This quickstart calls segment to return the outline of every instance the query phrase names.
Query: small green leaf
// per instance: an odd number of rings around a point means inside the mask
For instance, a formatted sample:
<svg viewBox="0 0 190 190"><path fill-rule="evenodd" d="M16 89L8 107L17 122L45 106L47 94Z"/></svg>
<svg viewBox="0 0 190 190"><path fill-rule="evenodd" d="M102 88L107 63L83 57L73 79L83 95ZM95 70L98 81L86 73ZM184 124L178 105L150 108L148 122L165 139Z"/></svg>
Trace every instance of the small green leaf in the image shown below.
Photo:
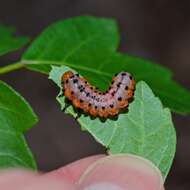
<svg viewBox="0 0 190 190"><path fill-rule="evenodd" d="M173 158L175 153L176 139L175 132L171 118L171 115L169 109L163 107L160 100L156 97L154 95L152 91L145 82L139 82L136 86L135 96L134 101L130 104L128 113L120 113L117 120L111 119L107 119L103 123L99 118L91 119L90 116L83 115L78 119L79 125L80 123L82 129L87 131L100 143L108 149L110 154L126 153L130 153L135 154L141 156L150 160L160 169L165 179L171 166ZM49 77L51 79L61 88L61 82L60 78L65 71L69 70L69 68L61 66L63 67L53 67ZM58 96L57 99L60 104L62 109L65 105L65 98L62 96ZM68 113L75 117L76 114L72 106L70 106L66 109L66 113Z"/></svg>
<svg viewBox="0 0 190 190"><path fill-rule="evenodd" d="M24 138L23 133L34 125L38 121L37 117L32 110L26 101L16 92L10 87L6 84L0 81L0 167L18 167L18 166L36 169L36 165L32 155L26 143Z"/></svg>
<svg viewBox="0 0 190 190"><path fill-rule="evenodd" d="M26 37L18 37L14 36L15 29L11 27L7 27L0 25L0 56L5 54L16 50L22 47L28 43L29 39Z"/></svg>
<svg viewBox="0 0 190 190"><path fill-rule="evenodd" d="M82 62L86 62L93 57L96 57L97 50L102 51L100 59L104 57L106 51L114 51L117 49L119 42L119 37L116 24L113 20L109 19L98 19L94 17L88 16L82 16L58 22L48 27L32 44L22 57L22 62L30 64L27 66L32 69L44 72L51 68L48 64L39 67L39 64L47 63L49 61L50 63L55 62L61 62L62 64L71 62L75 62L77 64Z"/></svg>

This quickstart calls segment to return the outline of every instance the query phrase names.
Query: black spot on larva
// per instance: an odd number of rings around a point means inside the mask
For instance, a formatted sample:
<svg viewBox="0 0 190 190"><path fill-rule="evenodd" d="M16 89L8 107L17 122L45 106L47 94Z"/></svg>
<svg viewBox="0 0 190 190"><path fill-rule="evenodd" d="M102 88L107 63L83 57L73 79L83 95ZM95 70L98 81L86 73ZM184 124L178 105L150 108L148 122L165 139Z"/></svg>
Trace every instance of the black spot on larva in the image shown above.
<svg viewBox="0 0 190 190"><path fill-rule="evenodd" d="M109 106L112 108L115 106L112 104Z"/></svg>
<svg viewBox="0 0 190 190"><path fill-rule="evenodd" d="M78 81L78 79L74 79L73 82L73 83L77 83Z"/></svg>
<svg viewBox="0 0 190 190"><path fill-rule="evenodd" d="M101 93L104 95L107 93L105 92Z"/></svg>
<svg viewBox="0 0 190 190"><path fill-rule="evenodd" d="M74 93L74 91L71 91L72 96Z"/></svg>
<svg viewBox="0 0 190 190"><path fill-rule="evenodd" d="M85 81L85 84L87 84L87 81Z"/></svg>
<svg viewBox="0 0 190 190"><path fill-rule="evenodd" d="M90 89L93 90L93 87L91 85Z"/></svg>
<svg viewBox="0 0 190 190"><path fill-rule="evenodd" d="M130 75L129 77L131 81L133 79L134 78Z"/></svg>
<svg viewBox="0 0 190 190"><path fill-rule="evenodd" d="M121 84L120 81L117 85L118 89L119 88Z"/></svg>
<svg viewBox="0 0 190 190"><path fill-rule="evenodd" d="M96 109L99 107L95 106L95 110Z"/></svg>
<svg viewBox="0 0 190 190"><path fill-rule="evenodd" d="M66 83L68 83L69 82L67 78Z"/></svg>
<svg viewBox="0 0 190 190"><path fill-rule="evenodd" d="M118 101L122 101L122 97L118 97Z"/></svg>
<svg viewBox="0 0 190 190"><path fill-rule="evenodd" d="M79 74L77 72L76 76L79 77Z"/></svg>
<svg viewBox="0 0 190 190"><path fill-rule="evenodd" d="M114 82L114 81L112 81L111 83L113 86Z"/></svg>
<svg viewBox="0 0 190 190"><path fill-rule="evenodd" d="M111 95L114 96L115 94L115 90L114 93L113 91Z"/></svg>
<svg viewBox="0 0 190 190"><path fill-rule="evenodd" d="M122 73L122 76L126 76L126 73Z"/></svg>
<svg viewBox="0 0 190 190"><path fill-rule="evenodd" d="M88 97L90 95L89 91L86 95Z"/></svg>
<svg viewBox="0 0 190 190"><path fill-rule="evenodd" d="M125 90L128 90L129 87L126 85L125 88Z"/></svg>
<svg viewBox="0 0 190 190"><path fill-rule="evenodd" d="M110 91L112 87L110 85L109 89Z"/></svg>
<svg viewBox="0 0 190 190"><path fill-rule="evenodd" d="M83 92L84 91L83 87L81 90L80 88L80 92Z"/></svg>
<svg viewBox="0 0 190 190"><path fill-rule="evenodd" d="M80 99L80 103L83 103L83 101L84 100Z"/></svg>
<svg viewBox="0 0 190 190"><path fill-rule="evenodd" d="M134 95L134 90L132 93L133 97Z"/></svg>
<svg viewBox="0 0 190 190"><path fill-rule="evenodd" d="M106 90L105 93L108 93L108 90Z"/></svg>
<svg viewBox="0 0 190 190"><path fill-rule="evenodd" d="M106 107L102 106L102 110L105 110L105 108Z"/></svg>
<svg viewBox="0 0 190 190"><path fill-rule="evenodd" d="M91 107L91 103L89 103L88 106Z"/></svg>
<svg viewBox="0 0 190 190"><path fill-rule="evenodd" d="M73 75L71 76L70 77L70 78L74 78L74 75Z"/></svg>
<svg viewBox="0 0 190 190"><path fill-rule="evenodd" d="M79 90L85 88L81 85L79 85L78 88Z"/></svg>
<svg viewBox="0 0 190 190"><path fill-rule="evenodd" d="M113 76L117 76L119 74L117 73Z"/></svg>
<svg viewBox="0 0 190 190"><path fill-rule="evenodd" d="M99 92L95 90L94 92L96 93Z"/></svg>
<svg viewBox="0 0 190 190"><path fill-rule="evenodd" d="M99 96L100 95L103 93L99 92Z"/></svg>
<svg viewBox="0 0 190 190"><path fill-rule="evenodd" d="M64 83L64 81L61 81L62 86Z"/></svg>

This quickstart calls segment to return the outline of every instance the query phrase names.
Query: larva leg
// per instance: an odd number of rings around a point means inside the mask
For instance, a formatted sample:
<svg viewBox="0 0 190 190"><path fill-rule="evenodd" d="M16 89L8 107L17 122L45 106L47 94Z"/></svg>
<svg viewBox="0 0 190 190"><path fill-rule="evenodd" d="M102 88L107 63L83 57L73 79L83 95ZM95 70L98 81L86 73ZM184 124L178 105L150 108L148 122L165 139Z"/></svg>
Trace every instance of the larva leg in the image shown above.
<svg viewBox="0 0 190 190"><path fill-rule="evenodd" d="M59 98L64 96L64 94L62 93L58 95Z"/></svg>
<svg viewBox="0 0 190 190"><path fill-rule="evenodd" d="M61 110L63 112L67 111L66 110L69 106L67 103Z"/></svg>
<svg viewBox="0 0 190 190"><path fill-rule="evenodd" d="M75 119L76 121L79 117L80 119L81 114L80 110L78 113L77 111L77 117L76 115Z"/></svg>
<svg viewBox="0 0 190 190"><path fill-rule="evenodd" d="M65 106L60 110L63 112L67 111L66 110L70 105L70 104L66 99L65 102Z"/></svg>

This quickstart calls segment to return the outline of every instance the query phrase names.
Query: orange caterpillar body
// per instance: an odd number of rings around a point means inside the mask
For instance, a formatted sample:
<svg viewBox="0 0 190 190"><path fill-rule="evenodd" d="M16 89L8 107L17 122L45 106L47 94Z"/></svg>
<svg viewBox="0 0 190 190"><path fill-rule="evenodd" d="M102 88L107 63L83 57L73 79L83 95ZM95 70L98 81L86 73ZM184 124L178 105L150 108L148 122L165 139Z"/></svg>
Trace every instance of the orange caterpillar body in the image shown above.
<svg viewBox="0 0 190 190"><path fill-rule="evenodd" d="M85 113L88 113L93 116L97 116L106 118L109 116L113 116L118 114L120 110L126 108L128 105L128 101L133 97L135 86L135 82L131 75L129 73L125 72L121 72L113 77L111 84L109 88L106 92L102 92L98 90L87 82L84 78L80 77L78 74L74 74L72 71L68 71L63 74L61 81L64 94L64 96L70 100L74 106L74 107L82 109Z"/></svg>

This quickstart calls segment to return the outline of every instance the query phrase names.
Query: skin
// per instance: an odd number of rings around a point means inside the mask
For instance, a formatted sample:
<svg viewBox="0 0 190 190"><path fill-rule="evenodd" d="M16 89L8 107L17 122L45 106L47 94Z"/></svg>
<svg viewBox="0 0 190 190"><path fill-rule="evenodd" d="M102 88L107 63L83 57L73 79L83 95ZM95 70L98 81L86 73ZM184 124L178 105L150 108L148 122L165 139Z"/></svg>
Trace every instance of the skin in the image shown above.
<svg viewBox="0 0 190 190"><path fill-rule="evenodd" d="M0 185L1 189L6 190L73 190L101 190L105 189L114 190L120 190L124 189L131 190L163 190L163 183L161 175L158 169L155 167L149 161L142 158L130 155L104 156L106 155L96 155L77 161L59 169L46 174L34 173L27 171L16 169L18 170L12 170L2 171L0 174Z"/></svg>

